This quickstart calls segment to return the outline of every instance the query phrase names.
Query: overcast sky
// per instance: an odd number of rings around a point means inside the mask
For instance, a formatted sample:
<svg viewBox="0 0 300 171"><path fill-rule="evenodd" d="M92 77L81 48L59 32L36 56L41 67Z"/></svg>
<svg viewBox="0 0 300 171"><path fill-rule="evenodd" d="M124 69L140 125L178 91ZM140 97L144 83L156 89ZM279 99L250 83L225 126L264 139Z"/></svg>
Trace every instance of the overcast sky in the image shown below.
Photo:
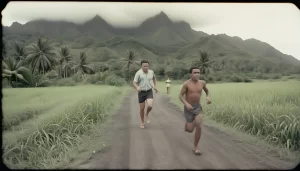
<svg viewBox="0 0 300 171"><path fill-rule="evenodd" d="M203 31L209 34L219 34L224 33L230 36L239 36L244 40L250 38L254 38L268 43L285 54L291 55L300 60L300 11L295 5L287 3L255 3L164 3L148 3L104 2L9 2L6 7L2 12L2 25L9 26L16 21L22 24L35 19L66 20L76 23L82 23L92 18L97 14L114 26L138 26L142 21L163 11L168 15L170 19L174 21L183 20L189 23L193 29Z"/></svg>

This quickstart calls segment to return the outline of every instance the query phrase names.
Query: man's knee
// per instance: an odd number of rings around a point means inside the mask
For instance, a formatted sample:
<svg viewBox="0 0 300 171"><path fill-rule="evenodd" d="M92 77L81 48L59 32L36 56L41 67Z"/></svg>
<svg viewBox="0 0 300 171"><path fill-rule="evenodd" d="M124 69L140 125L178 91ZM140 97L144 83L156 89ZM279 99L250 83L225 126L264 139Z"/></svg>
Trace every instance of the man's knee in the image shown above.
<svg viewBox="0 0 300 171"><path fill-rule="evenodd" d="M191 133L194 131L194 127L193 123L186 123L186 127L185 131Z"/></svg>
<svg viewBox="0 0 300 171"><path fill-rule="evenodd" d="M147 106L148 110L151 110L152 108L152 104Z"/></svg>
<svg viewBox="0 0 300 171"><path fill-rule="evenodd" d="M148 100L147 98L147 106L148 110L151 110L153 106L153 99L149 98Z"/></svg>
<svg viewBox="0 0 300 171"><path fill-rule="evenodd" d="M144 112L145 106L145 102L141 102L143 103L140 103L140 112Z"/></svg>
<svg viewBox="0 0 300 171"><path fill-rule="evenodd" d="M195 118L195 126L201 128L202 126L203 118L202 114L198 114Z"/></svg>

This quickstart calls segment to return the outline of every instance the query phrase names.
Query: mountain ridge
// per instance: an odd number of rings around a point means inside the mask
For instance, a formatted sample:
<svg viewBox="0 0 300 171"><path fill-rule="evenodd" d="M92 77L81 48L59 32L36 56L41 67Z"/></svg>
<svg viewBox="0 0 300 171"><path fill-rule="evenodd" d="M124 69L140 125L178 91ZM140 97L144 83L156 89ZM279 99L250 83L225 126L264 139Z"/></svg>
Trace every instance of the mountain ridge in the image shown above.
<svg viewBox="0 0 300 171"><path fill-rule="evenodd" d="M123 47L130 47L123 45L127 42L133 46L140 46L139 43L135 43L129 39L133 39L154 50L151 52L161 57L171 55L179 59L197 55L197 51L200 49L209 49L217 58L218 54L228 54L229 58L244 56L244 58L254 58L258 60L268 60L283 61L283 63L300 66L300 61L291 55L284 54L272 46L265 42L252 38L243 40L243 39L237 36L229 36L225 34L210 35L204 32L193 30L190 25L190 24L185 21L172 21L167 14L162 11L160 13L146 19L138 26L129 28L115 27L105 20L99 15L97 15L81 24L77 24L73 22L60 20L56 21L52 20L51 21L42 19L29 21L23 25L15 21L10 27L3 26L3 35L7 40L11 40L12 35L16 35L15 39L21 39L18 35L25 35L30 37L34 37L34 35L42 35L50 37L55 40L57 39L61 40L76 41L81 38L90 39L90 42L100 42L104 43L110 40L119 40L114 37L124 37L129 38L122 40Z"/></svg>

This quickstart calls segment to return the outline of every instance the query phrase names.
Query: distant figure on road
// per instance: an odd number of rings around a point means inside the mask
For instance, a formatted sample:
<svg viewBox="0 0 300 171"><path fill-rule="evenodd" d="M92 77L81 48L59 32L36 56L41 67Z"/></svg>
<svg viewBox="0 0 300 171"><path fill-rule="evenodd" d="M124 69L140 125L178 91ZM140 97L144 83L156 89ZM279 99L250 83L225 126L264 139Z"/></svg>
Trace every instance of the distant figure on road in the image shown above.
<svg viewBox="0 0 300 171"><path fill-rule="evenodd" d="M170 92L171 80L169 78L164 82L166 82L167 94L170 94Z"/></svg>
<svg viewBox="0 0 300 171"><path fill-rule="evenodd" d="M202 120L203 120L202 109L200 102L202 90L204 90L206 94L206 103L209 104L211 103L211 100L209 96L209 92L205 81L201 80L199 80L200 73L200 69L197 67L191 67L189 71L190 75L190 79L184 82L184 83L179 95L179 98L184 105L184 113L186 120L185 127L185 131L191 133L193 132L195 127L196 127L196 129L194 139L194 147L193 151L195 155L201 155L201 151L198 148L198 144L201 136Z"/></svg>
<svg viewBox="0 0 300 171"><path fill-rule="evenodd" d="M147 60L142 60L141 63L141 69L136 72L134 77L133 84L138 93L138 99L140 107L140 114L141 122L140 127L144 129L144 117L145 101L147 101L147 110L146 115L147 123L150 123L149 112L151 111L153 104L153 94L152 90L153 88L157 94L158 91L156 87L156 79L155 75L153 71L149 69L149 61Z"/></svg>

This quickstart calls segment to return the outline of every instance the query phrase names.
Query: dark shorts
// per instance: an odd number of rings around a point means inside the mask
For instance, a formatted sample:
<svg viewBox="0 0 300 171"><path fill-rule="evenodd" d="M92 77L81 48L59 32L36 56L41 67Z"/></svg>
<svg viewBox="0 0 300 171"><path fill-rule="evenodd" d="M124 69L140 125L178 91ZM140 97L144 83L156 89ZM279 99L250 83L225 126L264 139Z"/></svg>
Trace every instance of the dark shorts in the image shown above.
<svg viewBox="0 0 300 171"><path fill-rule="evenodd" d="M193 121L197 115L201 113L202 109L201 105L199 104L191 104L193 108L191 111L188 111L185 105L184 108L184 114L187 122L189 123L193 122Z"/></svg>
<svg viewBox="0 0 300 171"><path fill-rule="evenodd" d="M151 88L150 90L146 91L142 91L138 93L138 99L139 103L143 103L144 102L148 99L153 99L153 92Z"/></svg>

